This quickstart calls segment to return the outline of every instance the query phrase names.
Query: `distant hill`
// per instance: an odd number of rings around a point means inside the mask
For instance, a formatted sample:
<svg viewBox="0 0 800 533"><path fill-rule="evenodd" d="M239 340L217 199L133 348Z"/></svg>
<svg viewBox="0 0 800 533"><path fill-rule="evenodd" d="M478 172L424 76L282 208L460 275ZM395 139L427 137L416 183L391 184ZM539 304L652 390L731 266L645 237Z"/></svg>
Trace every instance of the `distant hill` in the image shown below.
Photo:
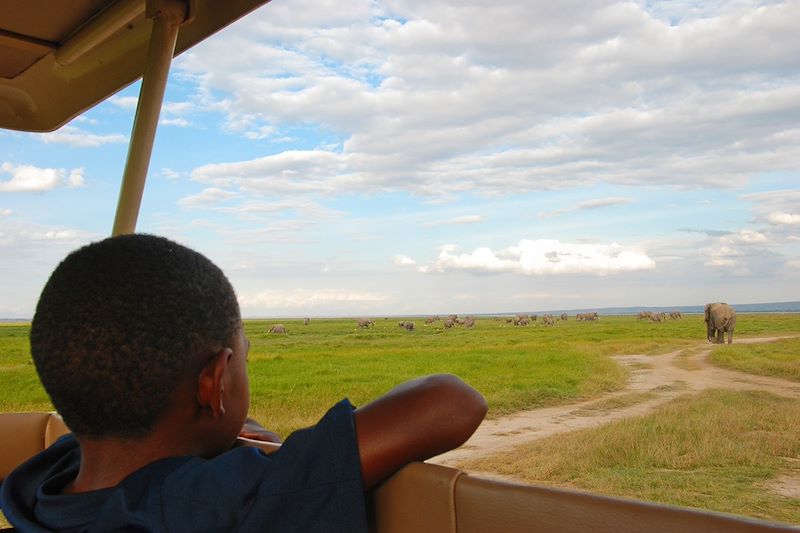
<svg viewBox="0 0 800 533"><path fill-rule="evenodd" d="M602 315L634 315L642 311L646 310L658 312L680 311L682 313L703 313L705 304L701 305L677 306L666 307L652 306L616 307L595 308L587 309L566 309L537 311L543 313L559 314L565 312L568 314L573 314L581 312L595 311ZM733 302L732 306L739 312L800 312L800 301L791 301L789 302L751 303L738 304Z"/></svg>
<svg viewBox="0 0 800 533"><path fill-rule="evenodd" d="M522 313L530 313L542 314L549 313L554 315L564 313L571 315L584 312L597 312L602 315L635 315L644 310L659 312L679 311L683 313L703 313L705 303L701 305L675 306L666 307L660 306L605 307L595 308L535 310L528 309L506 312L484 313L473 313L477 316L488 316L511 315ZM781 302L732 304L738 312L800 312L800 301L791 301L789 302ZM30 318L0 318L0 323L17 322L30 322ZM414 315L379 315L384 316L398 317L425 316L426 312ZM249 316L245 319L270 318L276 317L255 317ZM319 318L347 318L343 316L332 316L330 317L316 317Z"/></svg>

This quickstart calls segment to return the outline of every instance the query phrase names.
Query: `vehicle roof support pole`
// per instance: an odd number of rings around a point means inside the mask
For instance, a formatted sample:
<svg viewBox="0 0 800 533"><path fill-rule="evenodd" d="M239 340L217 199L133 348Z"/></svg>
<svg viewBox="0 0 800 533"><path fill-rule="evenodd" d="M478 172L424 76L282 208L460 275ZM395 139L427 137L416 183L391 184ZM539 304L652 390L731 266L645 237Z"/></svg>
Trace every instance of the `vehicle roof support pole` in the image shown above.
<svg viewBox="0 0 800 533"><path fill-rule="evenodd" d="M151 155L170 65L174 52L179 28L187 13L187 4L182 0L162 0L147 2L147 14L153 21L147 57L129 147L112 233L113 236L135 232L135 230Z"/></svg>

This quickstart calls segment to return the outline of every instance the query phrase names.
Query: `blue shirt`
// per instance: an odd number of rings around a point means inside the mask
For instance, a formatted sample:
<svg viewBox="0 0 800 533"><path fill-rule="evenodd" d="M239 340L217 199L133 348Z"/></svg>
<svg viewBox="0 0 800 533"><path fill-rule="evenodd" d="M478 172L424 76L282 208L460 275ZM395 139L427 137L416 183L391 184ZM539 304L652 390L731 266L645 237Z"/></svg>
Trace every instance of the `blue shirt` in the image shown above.
<svg viewBox="0 0 800 533"><path fill-rule="evenodd" d="M130 475L115 487L76 494L61 494L64 487L76 477L80 463L80 449L74 437L66 436L13 471L3 483L0 498L6 518L21 532L61 531L66 532L157 531L226 532L230 531L367 532L366 515L359 454L354 429L353 408L347 400L343 400L328 411L318 424L290 435L277 452L268 455L254 448L236 448L208 460L194 456L173 457L156 461Z"/></svg>

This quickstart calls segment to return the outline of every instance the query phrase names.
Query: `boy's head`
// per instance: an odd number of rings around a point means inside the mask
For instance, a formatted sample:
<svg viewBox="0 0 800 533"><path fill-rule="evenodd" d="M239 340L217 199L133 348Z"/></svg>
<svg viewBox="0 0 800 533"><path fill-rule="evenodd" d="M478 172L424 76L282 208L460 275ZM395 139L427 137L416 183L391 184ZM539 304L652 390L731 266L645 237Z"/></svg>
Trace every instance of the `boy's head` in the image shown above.
<svg viewBox="0 0 800 533"><path fill-rule="evenodd" d="M239 307L232 286L219 268L201 254L163 238L140 233L106 239L81 248L64 259L52 274L41 294L31 328L31 350L38 373L55 407L76 434L89 437L139 437L147 434L167 407L172 393L182 381L192 378L220 347L233 345L240 334L241 322Z"/></svg>

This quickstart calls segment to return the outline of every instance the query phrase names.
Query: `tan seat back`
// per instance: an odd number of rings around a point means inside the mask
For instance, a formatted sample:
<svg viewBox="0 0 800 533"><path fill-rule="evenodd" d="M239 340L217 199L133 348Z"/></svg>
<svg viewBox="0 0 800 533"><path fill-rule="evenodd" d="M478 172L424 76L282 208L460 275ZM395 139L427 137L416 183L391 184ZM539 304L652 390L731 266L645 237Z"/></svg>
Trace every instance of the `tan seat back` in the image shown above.
<svg viewBox="0 0 800 533"><path fill-rule="evenodd" d="M415 462L401 470L375 490L373 498L373 518L371 528L374 533L425 532L487 533L672 533L724 533L799 532L799 528L735 516L541 486L504 482L472 476L455 469Z"/></svg>
<svg viewBox="0 0 800 533"><path fill-rule="evenodd" d="M4 478L18 465L37 453L43 450L64 434L70 432L59 415L55 413L45 412L29 412L27 413L0 413L0 481Z"/></svg>
<svg viewBox="0 0 800 533"><path fill-rule="evenodd" d="M456 533L456 521L455 485L462 472L456 469L416 462L409 464L376 489L373 493L373 514L371 527L372 531L383 533Z"/></svg>

